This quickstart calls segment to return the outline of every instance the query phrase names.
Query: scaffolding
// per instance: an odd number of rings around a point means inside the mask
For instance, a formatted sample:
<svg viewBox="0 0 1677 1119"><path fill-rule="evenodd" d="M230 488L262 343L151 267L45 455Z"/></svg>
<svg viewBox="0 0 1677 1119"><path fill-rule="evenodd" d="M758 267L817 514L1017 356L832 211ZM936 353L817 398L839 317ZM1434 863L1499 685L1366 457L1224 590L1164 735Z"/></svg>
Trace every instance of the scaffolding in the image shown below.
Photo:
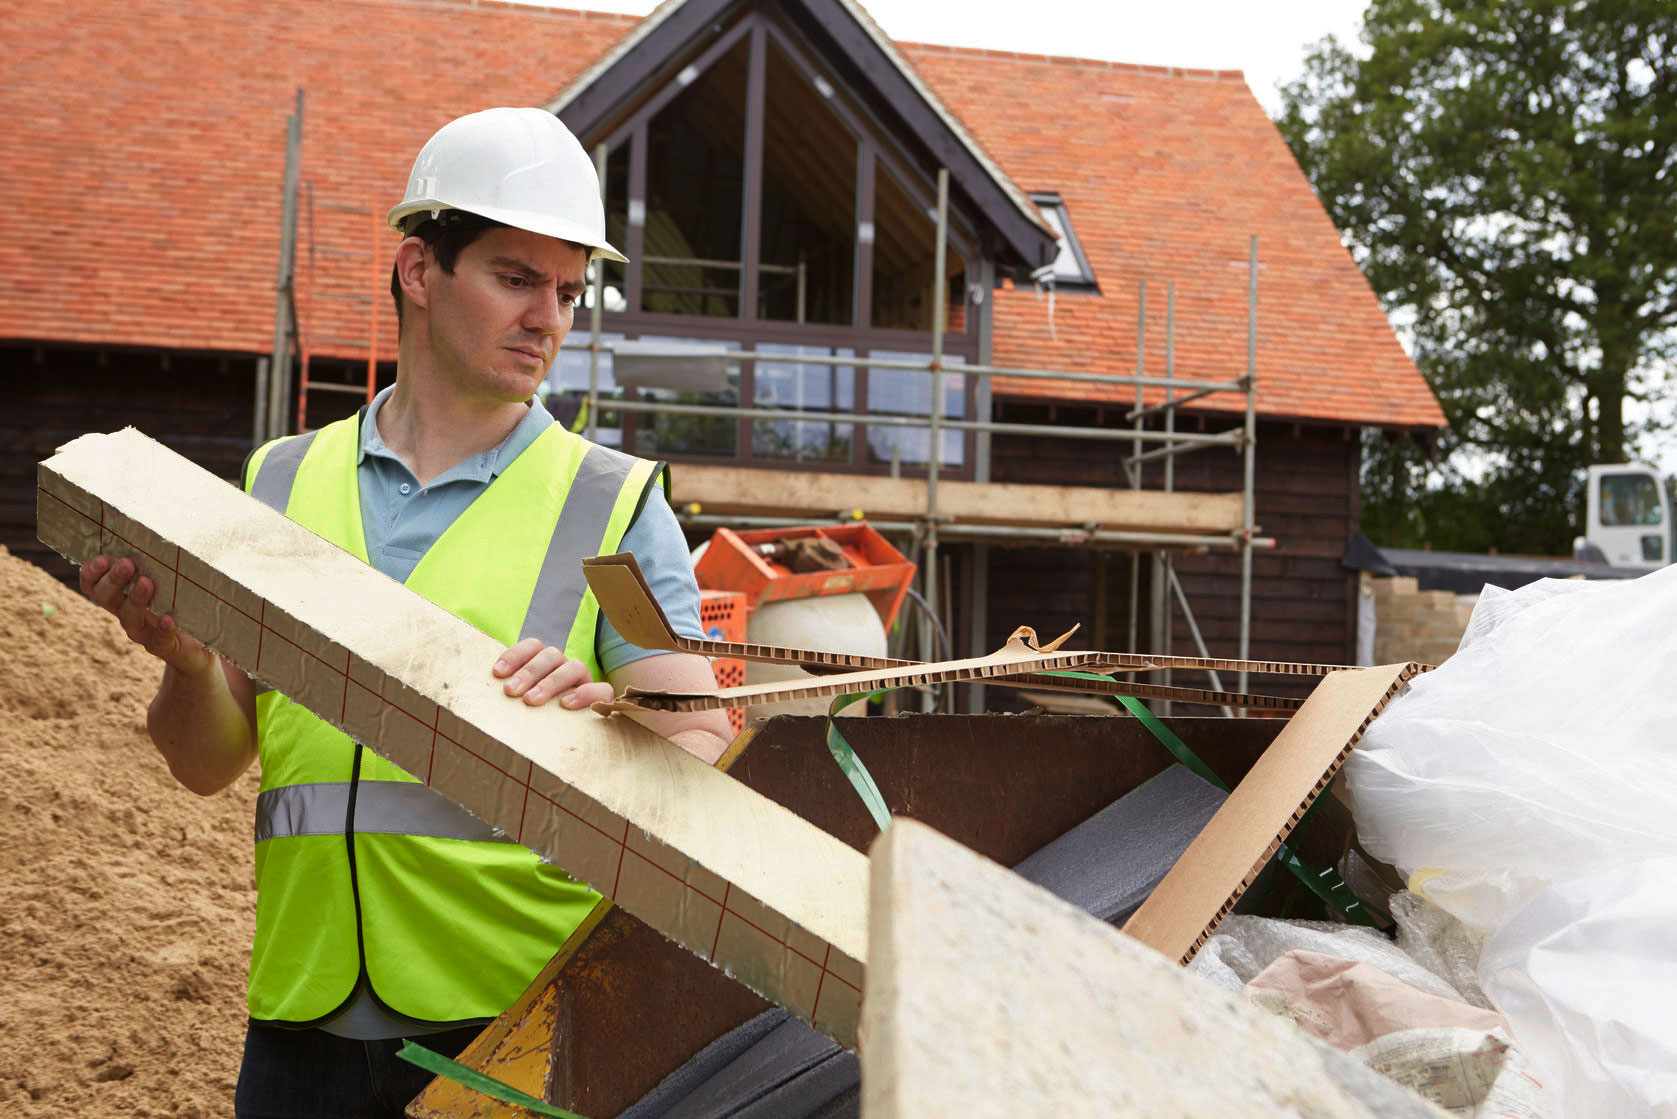
<svg viewBox="0 0 1677 1119"><path fill-rule="evenodd" d="M1239 378L1223 381L1175 377L1175 283L1168 285L1165 376L1149 376L1146 370L1146 282L1140 283L1136 373L1127 375L961 363L953 371L985 381L998 377L1025 381L1084 382L1135 389L1135 406L1125 415L1129 429L949 419L943 415L949 215L947 169L938 170L937 187L931 358L925 361L832 355L809 356L745 349L727 351L734 361L763 360L796 367L855 367L930 373L932 403L925 417L622 399L602 401L600 355L615 348L603 339L604 269L594 268L588 342L567 341L563 349L590 354L585 410L588 438L595 438L602 407L621 413L774 421L778 420L923 429L929 432L924 512L911 520L869 520L880 531L910 535L921 573L921 595L936 626L940 600L938 552L941 543L953 540L1064 543L1116 548L1153 555L1160 577L1152 580L1155 617L1169 614L1165 596L1174 597L1200 657L1211 657L1171 558L1172 550L1219 546L1240 554L1238 659L1250 659L1253 550L1274 547L1274 539L1257 537L1255 520L1257 237L1249 239L1246 370ZM1042 436L1130 444L1123 466L1132 489L1141 490L1143 464L1163 460L1165 492L1175 492L1174 460L1184 453L1224 446L1242 455L1242 525L1225 536L1118 529L955 523L940 515L938 497L942 435L946 430L977 433L976 478L988 482L990 435ZM1220 392L1244 396L1242 422L1224 431L1191 433L1177 430L1177 409ZM719 515L677 510L690 527L788 527L811 523L809 517ZM1139 604L1139 560L1130 573L1130 647L1134 652ZM603 185L605 149L596 150L596 164ZM1145 403L1148 388L1163 392L1163 402ZM1143 426L1154 415L1161 416L1162 430ZM1240 673L1238 691L1247 690L1246 672ZM1156 631L1169 643L1169 624Z"/></svg>
<svg viewBox="0 0 1677 1119"><path fill-rule="evenodd" d="M1172 560L1173 551L1226 546L1240 556L1237 659L1250 660L1253 551L1275 547L1275 540L1255 535L1257 237L1249 238L1246 369L1234 380L1180 379L1175 374L1175 286L1167 286L1165 374L1161 377L1147 373L1146 281L1139 283L1136 371L1131 375L960 362L952 371L983 383L993 379L1086 383L1134 389L1134 406L1124 415L1131 427L1090 427L952 419L943 414L945 354L949 205L947 168L937 173L931 352L929 360L729 350L729 359L770 361L789 366L847 367L929 373L932 403L926 416L733 406L633 399L602 400L600 355L616 348L603 338L604 268L593 267L588 342L568 339L562 349L590 355L585 410L587 437L595 439L602 406L619 413L925 429L929 433L924 508L914 518L871 520L878 530L910 537L910 556L918 563L927 627L942 629L939 548L947 541L1072 544L1133 552L1129 597L1129 649L1138 651L1140 555L1148 554L1155 566L1150 582L1152 626L1162 654L1170 653L1169 601L1174 599L1200 657L1211 656ZM1141 491L1143 465L1163 460L1163 492L1175 492L1175 458L1217 446L1242 455L1241 525L1225 535L1082 526L961 523L939 512L942 435L949 430L976 434L975 480L989 483L990 437L997 435L1034 436L1130 444L1122 464L1131 489ZM287 161L273 359L259 362L256 398L256 442L284 434L286 404L293 388L291 362L302 357L302 396L307 397L308 346L299 325L296 258L303 93L298 89L296 110L288 122ZM1244 396L1243 422L1220 432L1178 431L1177 409L1213 395L1229 393ZM724 515L677 510L689 527L789 527L811 523L811 517ZM371 396L376 364L376 293L371 316L367 385L341 387ZM658 263L739 267L739 262L655 258ZM795 275L802 321L804 267L766 266ZM982 587L974 590L974 629L983 628ZM605 148L595 150L595 167L603 189L605 181ZM1149 388L1162 392L1163 400L1146 403ZM1236 690L1247 691L1247 673L1241 672ZM370 256L378 263L377 232ZM1211 687L1226 691L1214 672ZM1144 426L1159 415L1162 428Z"/></svg>

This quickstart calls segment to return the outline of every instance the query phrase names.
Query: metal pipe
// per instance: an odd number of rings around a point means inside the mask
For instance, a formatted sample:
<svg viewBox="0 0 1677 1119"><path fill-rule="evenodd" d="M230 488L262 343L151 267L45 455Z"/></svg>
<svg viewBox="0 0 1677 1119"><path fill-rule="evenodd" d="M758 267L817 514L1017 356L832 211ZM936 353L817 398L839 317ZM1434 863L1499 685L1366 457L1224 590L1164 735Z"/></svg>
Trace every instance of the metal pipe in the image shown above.
<svg viewBox="0 0 1677 1119"><path fill-rule="evenodd" d="M761 409L721 405L702 405L673 402L624 400L613 402L613 409L628 412L662 413L729 418L747 418L764 421L783 420L817 423L864 423L875 426L922 428L929 426L929 417L852 413L816 412L782 409ZM1137 434L1126 429L1065 427L1035 424L1020 424L944 419L941 425L944 429L1012 434L1054 436L1112 441L1133 440ZM1182 445L1178 453L1209 446L1238 446L1243 436L1239 428L1222 433L1179 433L1171 437L1162 432L1142 431L1139 437L1146 442L1162 443L1170 437Z"/></svg>
<svg viewBox="0 0 1677 1119"><path fill-rule="evenodd" d="M304 103L304 90L297 88L294 112L288 118L286 155L282 199L282 221L280 255L276 280L276 308L274 334L265 405L258 404L259 442L285 435L282 417L287 395L290 360L289 341L295 314L291 305L294 295L294 263L300 154Z"/></svg>
<svg viewBox="0 0 1677 1119"><path fill-rule="evenodd" d="M1126 386L1140 384L1161 388L1167 383L1163 377L1138 377L1069 371L1028 370L964 363L952 368L964 374L985 378L1001 376L1024 379L1057 380ZM730 356L738 359L774 361L782 364L861 367L927 372L931 367L930 360L909 360L837 355L804 356L743 349L729 351ZM1204 389L1206 395L1222 392L1239 393L1243 391L1244 380L1214 381L1178 379L1174 383L1178 389ZM644 360L686 360L685 355L677 353L636 355ZM562 349L583 350L585 344L565 344ZM616 343L606 343L604 348L610 353Z"/></svg>
<svg viewBox="0 0 1677 1119"><path fill-rule="evenodd" d="M1178 577L1172 569L1169 573L1169 578L1200 657L1204 659L1211 659L1205 643ZM1207 674L1214 690L1224 692L1219 673L1213 669L1208 669ZM1223 706L1224 717L1235 717L1231 707Z"/></svg>
<svg viewBox="0 0 1677 1119"><path fill-rule="evenodd" d="M1130 555L1128 597L1128 652L1139 652L1139 592L1140 552ZM1143 380L1145 376L1146 282L1143 278L1138 285L1137 346L1135 383L1137 409L1142 405ZM1133 489L1139 489L1141 480L1140 465L1127 461L1122 464ZM1134 422L1135 437L1132 446L1133 455L1140 455L1142 425L1139 419Z"/></svg>
<svg viewBox="0 0 1677 1119"><path fill-rule="evenodd" d="M1172 279L1167 287L1165 422L1165 432L1170 435L1175 435L1176 404L1173 381L1175 373L1174 360L1174 327L1175 283ZM1166 655L1171 653L1173 630L1170 599L1161 585L1159 596L1162 627L1160 652ZM1166 493L1174 492L1174 474L1175 454L1164 459L1164 489ZM1162 582L1173 577L1173 558L1166 552L1159 559ZM1172 710L1171 700L1163 700L1162 705L1164 715L1169 716ZM1162 682L1168 687L1171 683L1171 669L1165 668Z"/></svg>
<svg viewBox="0 0 1677 1119"><path fill-rule="evenodd" d="M946 316L946 278L948 222L948 169L940 166L937 176L937 191L932 310L931 402L927 464L926 562L923 569L925 577L925 595L933 625L939 624L938 565L939 554L937 489L941 456L944 328Z"/></svg>
<svg viewBox="0 0 1677 1119"><path fill-rule="evenodd" d="M1238 450L1244 438L1243 430L1238 428L1225 433L1229 438L1218 440L1216 444L1206 443L1202 437L1179 433L1151 432L1147 437L1154 441L1167 444L1162 447L1139 455L1126 458L1125 465L1145 462L1198 450L1210 445L1224 444L1232 446Z"/></svg>
<svg viewBox="0 0 1677 1119"><path fill-rule="evenodd" d="M253 447L261 445L266 439L266 411L270 372L270 357L262 356L257 359L255 379L255 392L253 434Z"/></svg>
<svg viewBox="0 0 1677 1119"><path fill-rule="evenodd" d="M375 389L378 363L379 319L378 313L380 284L379 252L386 226L377 209L377 198L369 208L372 215L372 231L371 254L373 281L372 296L370 300L369 343L367 374L366 400L369 404L376 393Z"/></svg>
<svg viewBox="0 0 1677 1119"><path fill-rule="evenodd" d="M693 266L725 270L741 270L744 266L744 262L702 258L690 258L651 256L643 256L640 260L641 264L682 266ZM760 263L759 271L777 274L794 275L799 271L798 266Z"/></svg>
<svg viewBox="0 0 1677 1119"><path fill-rule="evenodd" d="M1257 327L1258 241L1254 234L1249 241L1248 325L1243 497L1245 546L1241 549L1241 588L1239 645L1238 658L1243 660L1249 659L1250 645L1253 552L1251 540L1255 527L1255 378ZM1247 691L1247 674L1243 669L1238 677L1238 691Z"/></svg>
<svg viewBox="0 0 1677 1119"><path fill-rule="evenodd" d="M1146 340L1146 279L1141 279L1138 285L1137 339L1135 399L1137 412L1143 404L1143 379L1145 375ZM1129 476L1131 489L1139 489L1141 485L1141 472L1138 461L1141 453L1141 442L1142 422L1139 417L1134 420L1133 428L1136 433L1132 448L1132 456L1124 461L1124 467Z"/></svg>
<svg viewBox="0 0 1677 1119"><path fill-rule="evenodd" d="M1212 547L1238 547L1240 533L1201 535L1046 527L950 524L943 527L945 539L968 539L983 540L1008 539L1057 541L1130 547L1152 545L1185 549L1202 549ZM807 525L820 518L756 516L701 513L691 514L678 511L678 517L683 523L698 527L788 528ZM923 531L923 522L904 520L870 520L866 522L879 532L911 534ZM1256 538L1254 547L1274 547L1275 541L1269 538ZM832 521L851 524L850 516L835 514Z"/></svg>
<svg viewBox="0 0 1677 1119"><path fill-rule="evenodd" d="M597 259L593 264L594 272L593 297L590 315L589 372L588 392L585 403L587 411L585 434L589 441L595 441L598 417L599 383L605 262ZM603 204L607 202L606 193L608 150L604 144L596 146L594 153L594 164Z"/></svg>
<svg viewBox="0 0 1677 1119"><path fill-rule="evenodd" d="M1214 395L1223 390L1215 389L1205 389L1175 397L1174 404L1164 402L1132 410L1125 415L1125 420L1131 420L1169 411L1173 408L1207 396ZM1170 382L1167 377L1167 389Z"/></svg>

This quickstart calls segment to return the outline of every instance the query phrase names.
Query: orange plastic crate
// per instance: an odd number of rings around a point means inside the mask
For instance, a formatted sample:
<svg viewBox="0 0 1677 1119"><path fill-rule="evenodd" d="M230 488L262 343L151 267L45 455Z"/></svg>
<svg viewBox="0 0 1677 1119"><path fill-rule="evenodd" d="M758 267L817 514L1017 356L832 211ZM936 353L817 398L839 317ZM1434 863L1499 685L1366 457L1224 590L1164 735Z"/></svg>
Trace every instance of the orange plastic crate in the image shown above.
<svg viewBox="0 0 1677 1119"><path fill-rule="evenodd" d="M746 641L747 597L735 591L701 589L700 618L707 639L741 642ZM712 665L719 687L724 688L739 686L745 684L745 662L737 658L714 658ZM744 727L745 709L741 707L727 709L733 732L737 735Z"/></svg>
<svg viewBox="0 0 1677 1119"><path fill-rule="evenodd" d="M916 567L865 521L842 525L736 531L718 528L694 570L701 587L744 593L750 610L766 602L857 592L867 595L888 631L913 578ZM798 574L758 553L756 545L812 536L824 537L839 544L851 565L849 570Z"/></svg>

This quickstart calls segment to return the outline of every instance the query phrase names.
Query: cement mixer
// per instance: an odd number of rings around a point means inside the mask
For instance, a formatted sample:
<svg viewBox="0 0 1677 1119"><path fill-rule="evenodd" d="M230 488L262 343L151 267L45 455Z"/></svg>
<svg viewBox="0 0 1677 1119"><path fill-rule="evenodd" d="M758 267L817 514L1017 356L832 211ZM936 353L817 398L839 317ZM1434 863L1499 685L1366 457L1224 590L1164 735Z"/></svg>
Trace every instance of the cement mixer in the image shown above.
<svg viewBox="0 0 1677 1119"><path fill-rule="evenodd" d="M741 531L719 529L694 554L695 574L702 589L745 594L748 606L746 641L885 657L887 634L915 573L915 566L864 521L844 525ZM783 714L825 714L825 701L814 699L755 706L746 710L747 721ZM751 684L805 677L807 673L797 667L752 663L745 665L745 682Z"/></svg>

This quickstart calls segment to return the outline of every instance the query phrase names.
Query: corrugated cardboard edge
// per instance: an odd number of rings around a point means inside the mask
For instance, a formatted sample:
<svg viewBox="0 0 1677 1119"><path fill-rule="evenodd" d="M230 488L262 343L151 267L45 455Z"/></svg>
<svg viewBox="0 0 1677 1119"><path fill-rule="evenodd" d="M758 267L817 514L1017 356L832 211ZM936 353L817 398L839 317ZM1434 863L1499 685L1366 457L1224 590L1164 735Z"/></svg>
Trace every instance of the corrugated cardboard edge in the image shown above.
<svg viewBox="0 0 1677 1119"><path fill-rule="evenodd" d="M1318 795L1325 789L1375 717L1420 668L1412 663L1334 672L1326 676L1151 895L1123 927L1123 931L1172 958L1188 963L1270 860Z"/></svg>
<svg viewBox="0 0 1677 1119"><path fill-rule="evenodd" d="M157 584L155 605L236 663L355 736L514 839L549 857L676 942L845 1044L854 1045L866 944L867 864L862 854L630 721L508 701L487 671L500 643L133 430L74 440L38 470L38 523L41 540L77 564L97 553L134 556Z"/></svg>

